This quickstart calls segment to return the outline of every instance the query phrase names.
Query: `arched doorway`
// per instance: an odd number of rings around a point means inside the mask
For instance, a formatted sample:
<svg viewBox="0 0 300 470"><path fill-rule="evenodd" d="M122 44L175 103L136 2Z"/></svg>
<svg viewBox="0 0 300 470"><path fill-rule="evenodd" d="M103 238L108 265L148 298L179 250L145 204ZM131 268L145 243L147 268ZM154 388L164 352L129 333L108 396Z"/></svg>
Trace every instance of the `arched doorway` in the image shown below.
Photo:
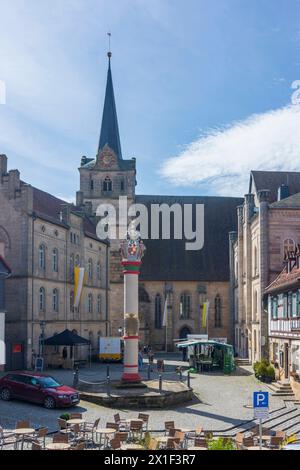
<svg viewBox="0 0 300 470"><path fill-rule="evenodd" d="M179 334L180 340L186 340L188 335L191 334L191 331L189 327L185 326L183 327L182 327ZM187 348L183 348L182 351L182 359L183 361L187 361L188 359Z"/></svg>

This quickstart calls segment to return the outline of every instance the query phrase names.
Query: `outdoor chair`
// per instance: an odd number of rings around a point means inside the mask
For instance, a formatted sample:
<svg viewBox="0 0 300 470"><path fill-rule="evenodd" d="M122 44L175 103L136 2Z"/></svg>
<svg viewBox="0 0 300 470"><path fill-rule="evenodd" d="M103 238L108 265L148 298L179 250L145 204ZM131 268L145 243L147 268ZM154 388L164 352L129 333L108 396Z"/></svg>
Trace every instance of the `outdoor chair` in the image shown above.
<svg viewBox="0 0 300 470"><path fill-rule="evenodd" d="M122 429L127 430L128 428L128 424L126 420L121 418L119 413L118 413L114 415L114 420L116 424L118 424L120 430Z"/></svg>
<svg viewBox="0 0 300 470"><path fill-rule="evenodd" d="M129 432L130 430L130 436L132 439L137 438L142 438L143 430L143 423L139 421L135 421L133 419L130 423L130 427Z"/></svg>
<svg viewBox="0 0 300 470"><path fill-rule="evenodd" d="M116 423L111 422L107 422L106 424L106 428L116 429L114 430L118 431L119 429L119 425Z"/></svg>
<svg viewBox="0 0 300 470"><path fill-rule="evenodd" d="M42 446L38 443L36 442L32 442L32 445L31 450L43 450Z"/></svg>
<svg viewBox="0 0 300 470"><path fill-rule="evenodd" d="M29 421L23 420L16 422L16 429L29 428L30 428L30 426Z"/></svg>
<svg viewBox="0 0 300 470"><path fill-rule="evenodd" d="M53 443L69 443L69 438L68 434L64 434L58 433L53 436Z"/></svg>
<svg viewBox="0 0 300 470"><path fill-rule="evenodd" d="M119 431L115 433L115 438L120 440L122 442L120 443L127 442L128 438L128 432L125 432Z"/></svg>
<svg viewBox="0 0 300 470"><path fill-rule="evenodd" d="M208 446L207 440L203 437L201 439L201 437L199 438L195 438L194 442L194 446L197 447L203 447L207 448Z"/></svg>
<svg viewBox="0 0 300 470"><path fill-rule="evenodd" d="M178 444L183 448L184 447L186 442L185 433L180 431L177 431L176 430L174 438L178 440Z"/></svg>
<svg viewBox="0 0 300 470"><path fill-rule="evenodd" d="M34 443L41 445L43 449L45 448L45 444L46 436L48 432L48 428L42 427L43 428L39 428L34 435L24 436L25 442L33 444Z"/></svg>
<svg viewBox="0 0 300 470"><path fill-rule="evenodd" d="M85 444L84 442L81 442L77 443L73 448L72 446L70 450L76 450L80 451L85 450Z"/></svg>
<svg viewBox="0 0 300 470"><path fill-rule="evenodd" d="M85 422L83 430L85 436L86 436L93 442L94 434L99 425L100 419L101 418L97 418L93 423L89 422Z"/></svg>
<svg viewBox="0 0 300 470"><path fill-rule="evenodd" d="M119 439L115 438L110 440L109 446L112 450L116 450L121 448L121 441Z"/></svg>
<svg viewBox="0 0 300 470"><path fill-rule="evenodd" d="M282 445L284 440L283 437L277 436L271 436L270 441L268 445L268 447L274 450L279 450L281 445Z"/></svg>
<svg viewBox="0 0 300 470"><path fill-rule="evenodd" d="M243 445L244 435L243 433L237 433L236 436L235 440L237 448L238 449L242 449Z"/></svg>
<svg viewBox="0 0 300 470"><path fill-rule="evenodd" d="M254 439L251 437L244 437L242 442L242 446L243 448L252 447L254 446Z"/></svg>
<svg viewBox="0 0 300 470"><path fill-rule="evenodd" d="M15 434L11 432L4 432L3 428L0 425L0 450L2 450L4 446L13 446L15 449L18 441L17 438Z"/></svg>
<svg viewBox="0 0 300 470"><path fill-rule="evenodd" d="M143 421L143 430L146 431L148 430L149 417L151 417L147 414L141 413L138 414L138 419L142 419Z"/></svg>
<svg viewBox="0 0 300 470"><path fill-rule="evenodd" d="M283 440L284 441L286 440L287 436L286 432L282 431L276 431L276 432L275 436L277 437L281 437Z"/></svg>
<svg viewBox="0 0 300 470"><path fill-rule="evenodd" d="M175 429L175 425L174 421L168 421L166 422L165 423L165 435L170 435L169 433L171 429Z"/></svg>
<svg viewBox="0 0 300 470"><path fill-rule="evenodd" d="M72 433L72 437L71 440L76 443L80 442L84 442L85 444L85 438L84 431L81 430L81 426L78 424L76 424L71 426Z"/></svg>
<svg viewBox="0 0 300 470"><path fill-rule="evenodd" d="M70 434L72 431L71 427L68 427L67 422L66 420L59 418L58 417L59 432L65 434Z"/></svg>

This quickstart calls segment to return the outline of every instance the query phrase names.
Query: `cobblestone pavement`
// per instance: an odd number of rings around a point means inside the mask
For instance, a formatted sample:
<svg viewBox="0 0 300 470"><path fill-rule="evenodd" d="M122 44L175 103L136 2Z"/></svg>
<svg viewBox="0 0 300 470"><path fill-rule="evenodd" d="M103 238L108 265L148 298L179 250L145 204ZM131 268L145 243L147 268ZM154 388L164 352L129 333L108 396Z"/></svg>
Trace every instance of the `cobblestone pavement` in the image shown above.
<svg viewBox="0 0 300 470"><path fill-rule="evenodd" d="M256 380L250 367L239 368L233 375L225 375L220 372L197 374L191 374L191 385L194 389L195 399L191 402L178 406L174 409L152 410L148 411L150 415L149 428L155 430L164 429L164 422L168 420L174 420L177 427L194 428L201 426L208 430L224 430L241 425L253 418L253 411L251 407L253 390L269 390ZM59 410L46 410L40 406L16 401L6 402L0 401L0 424L3 428L12 429L18 419L28 419L34 427L46 426L51 431L57 430L57 417L63 412ZM100 417L100 424L105 425L107 421L111 421L115 412L120 412L121 416L127 418L137 417L137 412L146 410L134 410L112 409L86 402L81 400L80 406L68 410L75 410L84 414L84 418L91 422ZM96 382L104 380L106 376L106 365L94 365L91 369L80 369L80 378L87 381ZM178 361L178 356L168 355L166 359L164 355L166 367L164 376L168 380L173 378L178 380L178 376L175 372L175 366L188 364ZM73 371L55 370L47 372L65 384L73 385ZM274 410L284 407L284 402L279 397L270 397L270 409ZM110 365L110 372L112 379L119 378L122 369L122 365ZM143 374L145 378L147 374L147 366L145 363ZM152 378L156 375L153 371Z"/></svg>

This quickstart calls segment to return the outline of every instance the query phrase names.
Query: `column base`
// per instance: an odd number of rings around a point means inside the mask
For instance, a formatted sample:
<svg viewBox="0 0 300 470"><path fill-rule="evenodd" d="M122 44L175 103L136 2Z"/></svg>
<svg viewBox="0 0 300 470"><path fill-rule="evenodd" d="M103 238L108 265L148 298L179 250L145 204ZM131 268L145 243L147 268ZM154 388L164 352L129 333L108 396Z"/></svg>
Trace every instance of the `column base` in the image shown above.
<svg viewBox="0 0 300 470"><path fill-rule="evenodd" d="M134 374L127 373L123 373L122 378L121 376L121 381L124 383L140 383L142 379L139 373L132 373Z"/></svg>

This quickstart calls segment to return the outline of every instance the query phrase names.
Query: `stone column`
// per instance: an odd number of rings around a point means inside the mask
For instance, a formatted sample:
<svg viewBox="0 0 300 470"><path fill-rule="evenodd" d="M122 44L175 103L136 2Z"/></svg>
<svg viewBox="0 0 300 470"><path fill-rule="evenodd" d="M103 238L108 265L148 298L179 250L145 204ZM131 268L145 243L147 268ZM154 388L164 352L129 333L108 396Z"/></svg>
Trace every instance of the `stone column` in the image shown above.
<svg viewBox="0 0 300 470"><path fill-rule="evenodd" d="M124 278L124 371L122 377L122 382L133 383L137 383L141 381L138 369L139 328L138 295L138 286L140 267L145 248L143 243L138 233L132 228L128 231L127 239L121 242L121 246L122 262Z"/></svg>
<svg viewBox="0 0 300 470"><path fill-rule="evenodd" d="M269 285L269 224L268 215L270 194L270 190L262 190L258 192L259 206L260 243L259 261L260 273L260 309L259 313L260 329L260 350L261 358L268 357L268 315L264 311L262 299L263 299L264 289Z"/></svg>

